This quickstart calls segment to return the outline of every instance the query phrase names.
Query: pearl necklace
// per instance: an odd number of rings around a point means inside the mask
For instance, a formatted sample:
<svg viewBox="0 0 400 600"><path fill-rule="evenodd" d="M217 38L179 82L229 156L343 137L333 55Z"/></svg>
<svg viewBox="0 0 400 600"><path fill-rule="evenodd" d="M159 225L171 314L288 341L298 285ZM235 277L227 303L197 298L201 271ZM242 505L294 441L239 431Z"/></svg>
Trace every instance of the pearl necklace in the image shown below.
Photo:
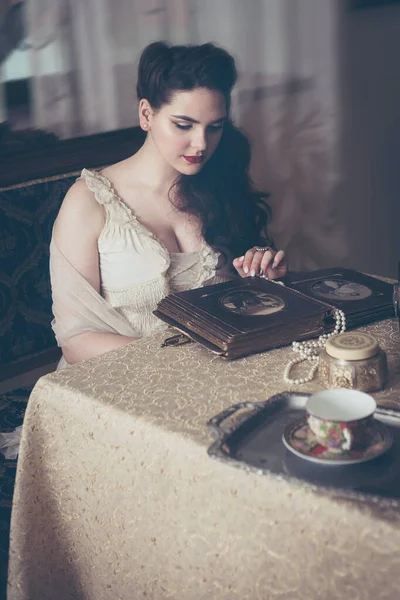
<svg viewBox="0 0 400 600"><path fill-rule="evenodd" d="M338 309L335 309L334 316L336 322L335 327L333 332L328 334L322 334L316 341L293 342L292 347L293 351L299 354L299 357L293 359L286 365L283 377L285 383L292 385L307 383L312 380L319 365L319 353L320 349L324 348L326 343L327 339L334 335L344 332L346 329L346 317L344 312ZM302 378L294 379L290 377L291 368L304 361L308 361L313 363L307 375Z"/></svg>

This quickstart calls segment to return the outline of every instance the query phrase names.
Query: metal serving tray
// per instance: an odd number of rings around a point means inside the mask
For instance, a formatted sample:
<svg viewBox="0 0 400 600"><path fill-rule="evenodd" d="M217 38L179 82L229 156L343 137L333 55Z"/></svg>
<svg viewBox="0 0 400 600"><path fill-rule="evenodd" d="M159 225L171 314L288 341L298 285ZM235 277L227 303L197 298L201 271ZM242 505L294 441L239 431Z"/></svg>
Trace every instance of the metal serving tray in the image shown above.
<svg viewBox="0 0 400 600"><path fill-rule="evenodd" d="M369 462L349 465L320 465L298 457L285 448L282 439L283 432L288 424L306 415L305 405L310 394L287 392L283 392L261 403L244 402L234 405L212 418L207 424L217 438L208 450L210 456L244 469L260 474L268 474L330 493L331 495L393 506L400 506L400 412L379 407L374 415L389 428L393 437L393 445L387 453ZM242 416L239 423L227 430L220 425L228 418ZM243 409L251 412L243 417Z"/></svg>

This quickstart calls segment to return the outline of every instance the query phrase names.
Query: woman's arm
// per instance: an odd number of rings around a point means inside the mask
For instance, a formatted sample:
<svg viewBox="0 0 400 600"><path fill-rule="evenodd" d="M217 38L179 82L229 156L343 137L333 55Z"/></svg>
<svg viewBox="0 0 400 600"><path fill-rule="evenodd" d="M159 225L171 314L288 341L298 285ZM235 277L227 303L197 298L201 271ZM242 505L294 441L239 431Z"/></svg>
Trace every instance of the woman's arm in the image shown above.
<svg viewBox="0 0 400 600"><path fill-rule="evenodd" d="M65 257L79 273L96 291L100 294L100 278L98 244L98 239L104 225L105 216L103 207L97 202L84 182L80 180L71 187L64 200L54 225L53 238L56 245ZM110 333L85 332L76 335L61 343L63 354L68 363L72 364L91 357L99 355L132 342L136 338Z"/></svg>
<svg viewBox="0 0 400 600"><path fill-rule="evenodd" d="M62 347L63 355L68 364L73 364L92 357L101 355L107 352L126 345L134 341L136 338L109 333L105 333L87 332L71 337Z"/></svg>

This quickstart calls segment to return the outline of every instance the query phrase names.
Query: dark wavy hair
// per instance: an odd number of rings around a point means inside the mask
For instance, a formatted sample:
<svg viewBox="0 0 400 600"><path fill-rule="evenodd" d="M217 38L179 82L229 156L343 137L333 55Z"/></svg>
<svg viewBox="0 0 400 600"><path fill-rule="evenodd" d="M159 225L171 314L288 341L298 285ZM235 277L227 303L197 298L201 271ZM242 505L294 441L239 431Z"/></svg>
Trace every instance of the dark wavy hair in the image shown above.
<svg viewBox="0 0 400 600"><path fill-rule="evenodd" d="M174 190L180 210L197 216L202 224L202 235L207 243L224 254L228 251L238 257L255 244L273 244L267 233L267 227L271 217L271 210L266 201L268 194L257 191L253 186L249 173L251 157L250 145L245 135L228 119L223 128L223 132L218 147L200 172L194 175L180 175L170 191ZM205 88L221 92L225 99L228 117L231 103L231 92L237 78L234 58L226 51L210 43L200 45L170 46L163 42L155 42L145 48L140 59L138 72L137 95L139 100L146 98L155 111L171 101L174 92Z"/></svg>

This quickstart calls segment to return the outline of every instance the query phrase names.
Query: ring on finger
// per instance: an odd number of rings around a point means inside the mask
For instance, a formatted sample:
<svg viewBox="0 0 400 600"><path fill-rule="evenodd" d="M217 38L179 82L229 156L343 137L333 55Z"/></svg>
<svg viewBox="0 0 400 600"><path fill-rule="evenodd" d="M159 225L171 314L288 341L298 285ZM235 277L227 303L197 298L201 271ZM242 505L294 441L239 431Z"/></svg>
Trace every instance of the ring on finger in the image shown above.
<svg viewBox="0 0 400 600"><path fill-rule="evenodd" d="M256 251L265 252L268 250L272 250L271 249L269 246L254 246L254 248Z"/></svg>

